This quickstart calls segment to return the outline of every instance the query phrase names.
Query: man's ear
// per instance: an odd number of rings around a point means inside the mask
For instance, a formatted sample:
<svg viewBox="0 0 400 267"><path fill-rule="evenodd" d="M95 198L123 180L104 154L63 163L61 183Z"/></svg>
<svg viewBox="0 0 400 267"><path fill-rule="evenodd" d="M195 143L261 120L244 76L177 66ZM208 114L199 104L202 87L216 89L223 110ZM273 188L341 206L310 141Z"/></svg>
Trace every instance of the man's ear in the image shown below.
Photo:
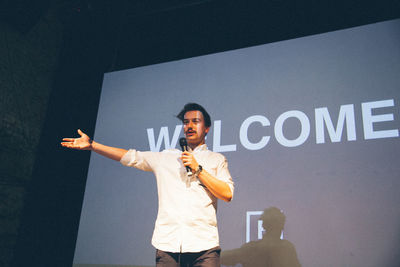
<svg viewBox="0 0 400 267"><path fill-rule="evenodd" d="M206 135L207 135L210 129L210 127L207 127L205 130Z"/></svg>

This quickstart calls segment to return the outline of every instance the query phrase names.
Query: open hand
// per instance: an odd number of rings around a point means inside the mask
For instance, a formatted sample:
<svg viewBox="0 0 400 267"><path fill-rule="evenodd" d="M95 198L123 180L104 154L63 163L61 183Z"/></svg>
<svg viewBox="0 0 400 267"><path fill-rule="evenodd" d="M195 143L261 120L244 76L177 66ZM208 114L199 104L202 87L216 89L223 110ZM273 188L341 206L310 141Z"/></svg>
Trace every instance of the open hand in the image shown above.
<svg viewBox="0 0 400 267"><path fill-rule="evenodd" d="M78 130L77 129L78 133L81 137L79 138L63 138L63 141L65 142L61 142L61 145L68 148L82 150L90 150L91 148L91 141L89 137L79 129Z"/></svg>

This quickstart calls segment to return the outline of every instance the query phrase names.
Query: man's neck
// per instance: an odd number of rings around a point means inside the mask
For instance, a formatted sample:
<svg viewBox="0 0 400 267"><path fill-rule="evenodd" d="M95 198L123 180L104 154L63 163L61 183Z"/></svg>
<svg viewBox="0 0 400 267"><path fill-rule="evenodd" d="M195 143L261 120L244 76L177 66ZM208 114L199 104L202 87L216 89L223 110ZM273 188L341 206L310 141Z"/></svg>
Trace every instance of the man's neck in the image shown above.
<svg viewBox="0 0 400 267"><path fill-rule="evenodd" d="M196 149L196 148L205 144L204 140L203 142L202 142L198 144L188 144L188 145L191 149L192 151Z"/></svg>

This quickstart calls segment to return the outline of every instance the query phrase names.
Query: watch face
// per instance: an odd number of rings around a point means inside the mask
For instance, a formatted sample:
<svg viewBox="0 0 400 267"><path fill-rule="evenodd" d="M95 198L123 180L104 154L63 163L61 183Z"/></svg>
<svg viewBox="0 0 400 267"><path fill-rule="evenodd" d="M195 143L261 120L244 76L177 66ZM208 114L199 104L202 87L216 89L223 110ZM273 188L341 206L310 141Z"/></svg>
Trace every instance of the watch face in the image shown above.
<svg viewBox="0 0 400 267"><path fill-rule="evenodd" d="M202 170L202 166L200 165L199 164L198 168L195 173L196 177Z"/></svg>

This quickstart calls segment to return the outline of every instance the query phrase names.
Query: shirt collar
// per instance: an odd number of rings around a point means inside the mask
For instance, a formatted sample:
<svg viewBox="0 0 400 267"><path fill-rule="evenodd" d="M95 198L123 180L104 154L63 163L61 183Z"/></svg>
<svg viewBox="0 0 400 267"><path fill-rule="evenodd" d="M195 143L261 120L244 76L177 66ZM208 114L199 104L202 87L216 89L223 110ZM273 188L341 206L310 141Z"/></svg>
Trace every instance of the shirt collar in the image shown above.
<svg viewBox="0 0 400 267"><path fill-rule="evenodd" d="M203 151L207 150L208 149L206 144L201 145L197 146L193 151L190 147L188 147L188 151L190 152Z"/></svg>

